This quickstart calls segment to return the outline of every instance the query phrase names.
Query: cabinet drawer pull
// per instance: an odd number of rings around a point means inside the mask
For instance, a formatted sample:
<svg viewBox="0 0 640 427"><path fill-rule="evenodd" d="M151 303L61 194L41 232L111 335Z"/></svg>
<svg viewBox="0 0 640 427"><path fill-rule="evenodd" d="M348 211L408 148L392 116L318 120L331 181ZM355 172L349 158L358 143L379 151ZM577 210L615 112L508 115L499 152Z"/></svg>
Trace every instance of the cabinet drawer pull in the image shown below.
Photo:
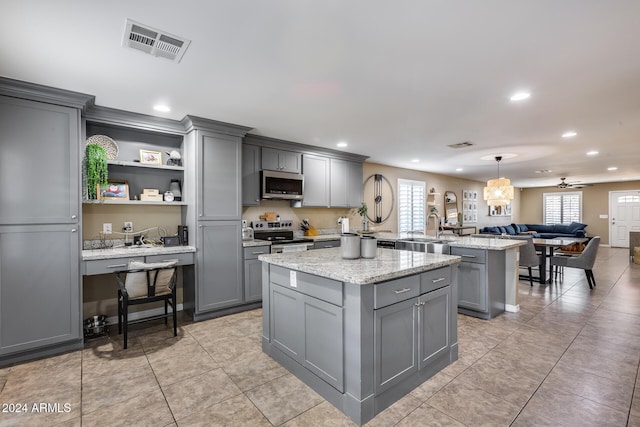
<svg viewBox="0 0 640 427"><path fill-rule="evenodd" d="M445 280L445 278L443 277L435 279L434 280L433 278L432 283L437 283Z"/></svg>
<svg viewBox="0 0 640 427"><path fill-rule="evenodd" d="M395 294L400 294L405 293L411 291L411 288L403 288L405 289L395 290L394 291Z"/></svg>
<svg viewBox="0 0 640 427"><path fill-rule="evenodd" d="M461 257L472 258L476 258L476 256L472 255L462 254Z"/></svg>
<svg viewBox="0 0 640 427"><path fill-rule="evenodd" d="M262 251L258 251L256 252L252 252L253 255L265 254L267 252Z"/></svg>
<svg viewBox="0 0 640 427"><path fill-rule="evenodd" d="M119 264L115 265L108 265L107 268L114 268L127 267L127 264Z"/></svg>

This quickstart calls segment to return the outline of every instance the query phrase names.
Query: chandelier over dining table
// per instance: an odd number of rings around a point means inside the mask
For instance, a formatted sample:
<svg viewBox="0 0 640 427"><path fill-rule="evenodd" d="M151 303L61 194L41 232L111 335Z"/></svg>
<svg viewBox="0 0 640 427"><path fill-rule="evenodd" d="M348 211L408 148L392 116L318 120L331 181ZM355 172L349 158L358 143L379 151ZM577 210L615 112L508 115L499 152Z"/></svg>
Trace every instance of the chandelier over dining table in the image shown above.
<svg viewBox="0 0 640 427"><path fill-rule="evenodd" d="M487 185L484 189L484 200L486 200L488 206L507 206L514 197L514 188L511 184L509 179L500 177L500 171L499 166L503 156L496 156L495 159L498 164L498 178L488 180Z"/></svg>

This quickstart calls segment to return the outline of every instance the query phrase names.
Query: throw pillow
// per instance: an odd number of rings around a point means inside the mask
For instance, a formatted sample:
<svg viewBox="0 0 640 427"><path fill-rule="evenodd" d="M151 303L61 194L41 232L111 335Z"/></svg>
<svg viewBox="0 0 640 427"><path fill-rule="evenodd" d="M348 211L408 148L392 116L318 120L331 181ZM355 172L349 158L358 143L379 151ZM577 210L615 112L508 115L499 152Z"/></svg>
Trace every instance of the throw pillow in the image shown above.
<svg viewBox="0 0 640 427"><path fill-rule="evenodd" d="M578 231L583 230L588 225L576 222L571 222L567 227L569 232L574 234Z"/></svg>
<svg viewBox="0 0 640 427"><path fill-rule="evenodd" d="M511 235L515 235L517 234L513 226L509 225L504 227L506 231L507 234Z"/></svg>
<svg viewBox="0 0 640 427"><path fill-rule="evenodd" d="M127 273L125 281L125 286L130 299L135 298L143 297L147 296L147 271L140 271L142 272ZM172 260L166 262L152 263L145 263L140 261L133 260L129 261L128 270L137 270L141 269L148 270L176 266L178 261ZM160 275L156 282L156 295L166 293L171 291L170 284L170 280L174 270L170 269L167 270L160 270ZM149 274L149 280L153 283L157 271L151 271Z"/></svg>

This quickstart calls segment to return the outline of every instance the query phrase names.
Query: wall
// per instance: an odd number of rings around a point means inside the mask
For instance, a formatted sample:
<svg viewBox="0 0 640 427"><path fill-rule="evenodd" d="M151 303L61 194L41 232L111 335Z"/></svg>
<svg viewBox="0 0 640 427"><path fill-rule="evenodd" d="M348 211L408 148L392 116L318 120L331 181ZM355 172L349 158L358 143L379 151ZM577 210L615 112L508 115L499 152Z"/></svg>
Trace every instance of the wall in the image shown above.
<svg viewBox="0 0 640 427"><path fill-rule="evenodd" d="M493 225L503 225L519 221L520 192L516 190L515 198L512 203L512 216L489 216L487 203L483 200L483 190L486 184L485 182L475 181L450 176L392 167L375 163L364 162L364 180L375 174L382 174L391 184L394 197L397 196L398 179L406 179L426 182L427 191L434 187L436 193L441 193L437 197L439 216L444 215L444 191L454 191L457 197L458 211L462 211L462 198L463 190L477 191L479 197L478 204L478 223L472 223L466 222L462 225L476 226L478 230L483 227ZM376 224L374 228L397 231L397 206L393 206L393 211L388 220L381 224ZM365 186L364 199L372 213L374 203L374 193L372 184L373 178ZM382 193L383 216L387 211L392 198L387 186L383 184Z"/></svg>
<svg viewBox="0 0 640 427"><path fill-rule="evenodd" d="M640 181L625 181L619 182L596 184L578 189L561 190L555 187L546 187L523 189L521 192L521 214L520 218L522 223L542 223L543 219L543 193L570 191L578 191L582 192L582 222L589 225L586 229L588 236L594 236L599 235L601 238L601 244L609 245L609 218L600 218L600 215L609 215L609 191L637 190L640 189Z"/></svg>

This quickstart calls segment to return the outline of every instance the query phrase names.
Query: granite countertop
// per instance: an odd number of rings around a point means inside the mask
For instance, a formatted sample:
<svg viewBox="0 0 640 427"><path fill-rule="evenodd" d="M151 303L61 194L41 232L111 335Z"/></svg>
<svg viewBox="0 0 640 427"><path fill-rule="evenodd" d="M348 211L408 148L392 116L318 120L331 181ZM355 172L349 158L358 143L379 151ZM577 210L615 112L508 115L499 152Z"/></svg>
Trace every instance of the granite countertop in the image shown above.
<svg viewBox="0 0 640 427"><path fill-rule="evenodd" d="M242 242L243 248L249 247L262 246L267 245L271 245L271 241L261 240L257 239L259 240L243 240Z"/></svg>
<svg viewBox="0 0 640 427"><path fill-rule="evenodd" d="M161 246L145 247L132 246L128 247L123 247L104 249L98 249L82 250L82 261L99 260L117 258L141 256L163 255L167 254L188 253L196 252L196 248L193 246L177 246L165 247Z"/></svg>
<svg viewBox="0 0 640 427"><path fill-rule="evenodd" d="M461 262L460 257L456 256L407 251L397 251L391 249L377 248L376 258L370 259L361 258L352 260L341 258L340 248L329 248L310 251L263 255L258 256L259 261L339 281L362 285L371 284L411 275Z"/></svg>

